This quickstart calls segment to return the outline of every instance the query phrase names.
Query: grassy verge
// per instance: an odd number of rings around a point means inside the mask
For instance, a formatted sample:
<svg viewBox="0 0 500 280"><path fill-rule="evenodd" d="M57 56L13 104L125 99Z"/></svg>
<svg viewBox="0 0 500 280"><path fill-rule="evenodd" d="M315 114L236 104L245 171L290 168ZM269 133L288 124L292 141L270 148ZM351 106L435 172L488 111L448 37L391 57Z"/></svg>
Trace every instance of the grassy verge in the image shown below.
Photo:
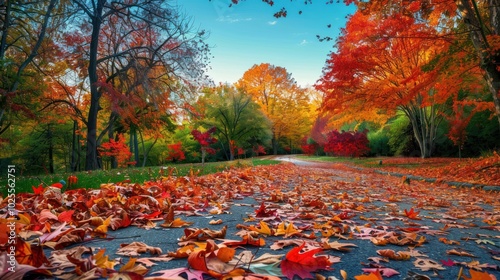
<svg viewBox="0 0 500 280"><path fill-rule="evenodd" d="M298 155L297 158L299 158L303 160L315 161L326 162L335 162L350 163L367 167L372 167L379 166L379 162L385 158L356 158L342 157L320 156L319 156Z"/></svg>
<svg viewBox="0 0 500 280"><path fill-rule="evenodd" d="M300 155L296 157L304 160L326 162L338 162L354 164L362 167L375 168L383 168L392 167L406 169L429 168L438 168L446 166L458 160L457 158L428 158L424 159L416 157L366 157L356 158L342 157L320 156L314 156Z"/></svg>
<svg viewBox="0 0 500 280"><path fill-rule="evenodd" d="M221 171L230 168L250 167L251 166L279 164L279 161L262 158L247 159L224 162L211 162L204 165L198 164L171 164L163 166L138 168L130 168L106 170L89 171L70 173L63 173L32 176L17 176L15 183L16 193L33 192L32 186L38 186L41 184L45 186L58 182L61 180L67 181L68 176L75 175L78 179L78 183L72 188L99 188L102 183L120 182L126 180L136 183L141 183L158 178L162 175L168 175L169 173L176 176L185 176L191 174L204 175ZM5 196L7 183L7 178L1 173L0 182L0 193Z"/></svg>

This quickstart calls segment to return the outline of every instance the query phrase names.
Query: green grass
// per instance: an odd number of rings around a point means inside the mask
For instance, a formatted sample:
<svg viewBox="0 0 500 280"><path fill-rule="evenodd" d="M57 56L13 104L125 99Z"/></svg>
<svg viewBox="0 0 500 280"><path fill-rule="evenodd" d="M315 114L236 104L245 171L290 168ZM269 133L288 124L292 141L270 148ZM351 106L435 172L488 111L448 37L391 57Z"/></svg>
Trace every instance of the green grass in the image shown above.
<svg viewBox="0 0 500 280"><path fill-rule="evenodd" d="M379 161L384 159L382 158L362 158L364 157L358 158L343 157L321 156L316 156L298 155L297 157L304 160L316 161L327 162L332 162L351 163L368 167L374 167L379 165Z"/></svg>
<svg viewBox="0 0 500 280"><path fill-rule="evenodd" d="M68 176L72 175L76 175L78 179L78 183L72 188L99 188L101 184L119 182L126 180L136 183L143 183L146 181L154 180L160 177L162 173L166 176L170 173L175 176L185 176L191 174L204 175L221 171L230 168L250 167L251 166L277 164L281 162L265 158L252 158L239 160L223 162L210 162L203 165L199 163L195 164L169 164L164 166L137 168L128 168L107 170L87 171L71 173L63 173L32 176L17 176L15 184L16 193L33 192L32 186L37 186L41 184L45 186L64 180L67 181ZM1 173L0 182L0 193L4 195L7 193L7 179Z"/></svg>

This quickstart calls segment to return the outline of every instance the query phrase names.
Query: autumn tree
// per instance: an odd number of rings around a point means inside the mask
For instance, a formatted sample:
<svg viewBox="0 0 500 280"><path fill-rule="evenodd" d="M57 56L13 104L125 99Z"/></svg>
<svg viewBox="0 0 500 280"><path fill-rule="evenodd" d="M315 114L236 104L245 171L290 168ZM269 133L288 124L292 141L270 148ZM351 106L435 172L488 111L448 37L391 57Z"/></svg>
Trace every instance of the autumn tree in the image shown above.
<svg viewBox="0 0 500 280"><path fill-rule="evenodd" d="M131 153L129 148L125 142L124 136L121 134L119 134L116 141L114 139L110 139L108 142L102 143L99 148L100 156L105 158L109 160L112 156L115 158L118 164L118 167L125 167L133 163L131 160L132 153Z"/></svg>
<svg viewBox="0 0 500 280"><path fill-rule="evenodd" d="M180 142L176 143L167 145L168 147L168 153L167 160L174 162L177 162L182 161L186 158L182 147L182 143Z"/></svg>
<svg viewBox="0 0 500 280"><path fill-rule="evenodd" d="M258 106L247 93L230 85L222 85L212 88L207 88L204 95L200 100L204 108L203 112L204 116L199 123L207 127L216 127L219 141L223 146L229 160L234 160L236 151L234 147L250 148L264 143L270 134L269 122L260 110Z"/></svg>
<svg viewBox="0 0 500 280"><path fill-rule="evenodd" d="M305 90L297 85L295 81L285 68L272 65L268 63L262 63L252 67L244 73L243 77L238 81L236 86L249 93L253 99L259 106L271 123L273 155L278 153L278 142L283 139L295 139L298 147L302 135L307 133L310 127L310 120L306 115L308 103L307 95Z"/></svg>
<svg viewBox="0 0 500 280"><path fill-rule="evenodd" d="M212 135L217 131L216 127L211 127L211 128L204 132L198 131L200 130L194 129L191 132L191 133L194 139L200 144L201 148L201 152L202 164L206 163L205 162L205 158L207 154L214 154L216 153L215 149L212 148L211 145L217 143L217 139Z"/></svg>
<svg viewBox="0 0 500 280"><path fill-rule="evenodd" d="M367 15L378 15L383 18L396 12L414 19L432 28L440 30L440 36L432 35L426 38L436 41L460 36L465 33L469 35L468 42L461 41L466 44L472 43L476 53L475 65L482 68L484 75L484 79L491 97L492 103L490 107L495 114L500 125L500 70L497 66L500 59L500 6L497 0L444 0L440 1L430 0L419 0L415 1L405 0L401 1L383 0L373 0L369 1L359 0L344 0L343 2L348 5L353 4L357 6L358 10ZM273 15L278 18L287 17L288 11L285 7L279 8L280 1L262 1L272 6L277 6L278 10ZM331 36L318 36L322 40L332 40ZM311 4L318 1L310 0L304 4ZM326 4L333 4L331 0ZM237 4L240 1L232 1Z"/></svg>
<svg viewBox="0 0 500 280"><path fill-rule="evenodd" d="M430 40L429 38L438 36L436 30L417 22L413 18L397 13L385 18L358 12L350 18L342 35L337 42L338 51L331 54L317 88L326 93L323 109L331 111L341 111L348 110L353 120L375 120L379 114L390 115L397 110L403 111L412 124L415 138L419 145L422 157L430 157L434 147L438 124L443 120L439 109L456 88L437 87L438 82L445 83L440 76L443 65L435 58L449 48L449 42L442 40Z"/></svg>
<svg viewBox="0 0 500 280"><path fill-rule="evenodd" d="M38 110L36 99L43 91L42 70L47 64L40 63L37 58L45 52L52 52L50 48L43 47L49 41L48 34L56 32L60 21L64 15L65 3L52 0L46 1L4 1L0 7L0 26L1 30L0 41L0 135L7 130L14 120L12 115L18 114L33 118L33 111Z"/></svg>
<svg viewBox="0 0 500 280"><path fill-rule="evenodd" d="M324 145L324 151L328 153L332 153L334 155L339 156L358 157L367 154L370 150L369 145L368 147L369 142L367 136L367 131L343 131L333 130L327 133L327 141Z"/></svg>
<svg viewBox="0 0 500 280"><path fill-rule="evenodd" d="M187 19L181 15L167 2L159 0L144 0L120 2L112 2L104 0L75 0L76 15L74 24L79 30L71 30L76 34L85 38L80 46L75 46L75 50L79 49L85 55L81 58L86 61L85 66L90 87L90 96L87 123L87 142L86 169L99 169L99 163L97 159L98 133L98 115L101 107L100 100L105 92L103 86L107 84L112 87L116 87L116 83L112 83L113 78L125 77L130 69L140 69L136 73L132 82L132 89L139 82L152 79L145 70L159 65L165 68L164 75L170 77L179 77L179 81L188 82L190 77L197 77L201 75L203 66L199 64L199 56L205 46L200 40L203 33L193 32ZM111 69L112 74L104 75L101 70L105 65ZM111 40L119 44L106 44ZM112 31L111 26L121 27ZM172 49L179 50L171 53ZM105 46L114 46L109 49Z"/></svg>

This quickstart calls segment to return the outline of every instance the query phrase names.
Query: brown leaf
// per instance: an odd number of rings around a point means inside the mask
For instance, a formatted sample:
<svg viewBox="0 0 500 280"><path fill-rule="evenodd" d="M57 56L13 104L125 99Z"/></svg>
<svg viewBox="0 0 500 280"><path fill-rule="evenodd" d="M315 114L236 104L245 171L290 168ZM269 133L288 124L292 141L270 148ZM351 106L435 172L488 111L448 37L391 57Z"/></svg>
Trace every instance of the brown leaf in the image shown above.
<svg viewBox="0 0 500 280"><path fill-rule="evenodd" d="M422 270L422 271L437 270L445 270L445 268L440 264L430 259L426 259L418 258L414 261L415 268L416 267Z"/></svg>
<svg viewBox="0 0 500 280"><path fill-rule="evenodd" d="M141 242L133 242L129 244L121 244L116 254L120 255L129 256L137 256L143 253L147 253L148 252L151 254L155 255L159 255L163 252L162 251L159 247L153 247Z"/></svg>

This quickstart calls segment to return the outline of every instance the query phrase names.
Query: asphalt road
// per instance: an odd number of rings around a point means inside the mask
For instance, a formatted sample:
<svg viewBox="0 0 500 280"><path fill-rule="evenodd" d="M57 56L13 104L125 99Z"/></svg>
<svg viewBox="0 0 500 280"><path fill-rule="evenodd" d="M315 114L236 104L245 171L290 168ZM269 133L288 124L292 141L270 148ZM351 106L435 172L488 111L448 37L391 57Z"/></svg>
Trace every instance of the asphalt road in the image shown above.
<svg viewBox="0 0 500 280"><path fill-rule="evenodd" d="M287 175L268 182L269 187L266 191L238 200L231 201L227 213L218 215L188 216L180 214L175 215L193 223L190 227L220 229L224 226L228 227L226 239L242 239L235 234L241 230L236 228L237 224L256 225L257 221L244 223L244 219L255 215L255 211L264 200L273 207L294 208L306 213L319 213L318 209L299 205L309 199L326 202L330 215L318 215L323 221L343 212L348 213L350 218L340 222L351 228L350 240L346 240L330 237L330 242L336 241L358 245L348 252L329 250L323 253L340 258L340 262L332 265L330 270L319 270L319 274L342 279L340 270L346 271L350 279L361 274L370 262L369 257L380 257L376 250L389 249L397 251L409 251L412 246L405 245L401 246L396 245L376 246L370 241L369 236L362 236L360 229L371 227L379 231L394 232L401 237L404 228L410 229L426 239L424 245L411 249L425 256L412 256L410 260L382 262L383 266L397 270L399 274L386 279L426 279L409 277L413 274L427 275L430 279L457 279L460 269L464 266L464 274L469 275L465 263L478 262L489 273L500 279L500 261L492 258L500 249L500 239L499 226L486 228L485 219L489 219L491 224L500 223L500 206L498 193L481 194L479 190L453 188L422 182L412 182L410 186L403 184L400 179L390 176L352 169L338 168L340 165L311 163L291 158L280 158L295 165ZM129 258L114 254L122 244L137 241L161 248L164 253L177 251L179 238L184 235L184 228L167 228L157 227L147 230L135 226L108 232L109 240L93 240L83 245L95 248L104 248L111 258L120 258L124 264ZM269 247L276 241L285 239L281 237L265 237L266 245L260 248L252 247L245 248L259 256L265 253L276 254L286 254L292 247L287 247L281 250L273 250ZM439 264L444 260L452 260L462 265L442 266L443 270L432 269L424 272L414 264L417 259L431 260ZM154 276L154 272L172 268L187 267L187 259L176 259L166 262L157 262L145 277ZM291 197L300 189L304 201L299 196L286 202L269 202L270 192L276 192L278 188ZM293 211L284 211L277 219L293 221L296 226L311 226L314 221L293 217ZM412 220L404 215L404 211L413 207L420 211L419 220ZM465 250L475 257L451 255L446 253L451 249ZM222 225L210 225L209 220L220 219L224 221ZM452 245L443 243L440 238L460 242ZM331 208L336 204L341 206L336 210ZM147 252L140 257L151 257ZM245 250L239 247L238 252ZM364 208L355 208L356 205Z"/></svg>

